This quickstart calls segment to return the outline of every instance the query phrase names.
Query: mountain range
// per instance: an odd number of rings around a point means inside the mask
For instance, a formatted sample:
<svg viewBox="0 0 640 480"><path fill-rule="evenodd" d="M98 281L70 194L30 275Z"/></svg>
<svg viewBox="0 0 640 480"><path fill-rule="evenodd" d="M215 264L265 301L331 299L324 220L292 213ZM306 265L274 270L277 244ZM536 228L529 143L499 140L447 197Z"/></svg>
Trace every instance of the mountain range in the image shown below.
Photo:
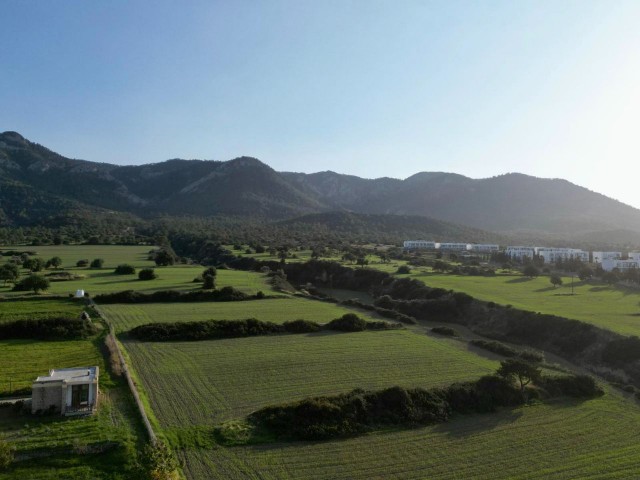
<svg viewBox="0 0 640 480"><path fill-rule="evenodd" d="M545 179L514 173L483 179L474 179L453 173L421 172L403 180L391 178L367 179L328 171L310 174L276 171L255 158L241 157L229 161L173 160L136 166L124 166L66 158L14 132L0 133L0 224L7 226L54 225L73 215L97 215L115 212L144 218L186 215L208 217L220 215L257 218L282 222L307 215L319 222L326 218L319 214L336 211L358 214L418 216L517 237L591 238L608 239L611 234L630 242L640 243L640 210L561 179Z"/></svg>

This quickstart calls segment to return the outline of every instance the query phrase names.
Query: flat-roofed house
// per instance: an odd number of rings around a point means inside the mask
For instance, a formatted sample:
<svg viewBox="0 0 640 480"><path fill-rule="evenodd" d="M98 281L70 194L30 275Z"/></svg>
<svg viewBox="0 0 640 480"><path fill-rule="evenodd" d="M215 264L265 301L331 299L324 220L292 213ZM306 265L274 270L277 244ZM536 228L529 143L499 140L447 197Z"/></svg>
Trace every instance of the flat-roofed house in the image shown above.
<svg viewBox="0 0 640 480"><path fill-rule="evenodd" d="M403 242L404 249L409 250L425 249L432 250L436 249L436 244L434 241L416 240L408 240Z"/></svg>
<svg viewBox="0 0 640 480"><path fill-rule="evenodd" d="M535 249L537 255L542 258L544 263L552 263L557 261L580 260L585 263L589 262L589 253L580 249L547 247L538 247Z"/></svg>
<svg viewBox="0 0 640 480"><path fill-rule="evenodd" d="M615 269L621 272L625 272L630 270L639 269L640 267L640 262L631 259L627 260L613 259L605 259L602 263L603 270L609 272Z"/></svg>
<svg viewBox="0 0 640 480"><path fill-rule="evenodd" d="M444 251L466 251L467 249L467 245L469 244L463 243L458 243L444 242L440 243L437 243L435 248Z"/></svg>
<svg viewBox="0 0 640 480"><path fill-rule="evenodd" d="M487 253L491 253L498 252L500 248L498 244L467 244L467 250L472 252Z"/></svg>
<svg viewBox="0 0 640 480"><path fill-rule="evenodd" d="M94 366L82 367L50 370L49 375L37 377L32 386L32 413L48 411L57 412L63 415L91 414L96 410L98 395L99 366Z"/></svg>
<svg viewBox="0 0 640 480"><path fill-rule="evenodd" d="M611 252L597 251L593 251L592 255L593 259L593 263L597 263L601 264L605 260L611 260L620 259L622 256L622 252Z"/></svg>
<svg viewBox="0 0 640 480"><path fill-rule="evenodd" d="M533 259L536 253L536 247L528 246L508 246L505 251L506 255L507 255L513 259L522 260L526 258Z"/></svg>

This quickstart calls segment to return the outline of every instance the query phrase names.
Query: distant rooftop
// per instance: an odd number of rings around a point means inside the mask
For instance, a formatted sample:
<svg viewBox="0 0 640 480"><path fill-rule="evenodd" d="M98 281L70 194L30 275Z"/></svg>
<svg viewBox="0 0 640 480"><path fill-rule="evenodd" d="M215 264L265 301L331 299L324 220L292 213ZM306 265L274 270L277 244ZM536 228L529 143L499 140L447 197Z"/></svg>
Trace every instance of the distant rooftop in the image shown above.
<svg viewBox="0 0 640 480"><path fill-rule="evenodd" d="M80 367L61 369L50 370L49 375L47 376L41 376L36 379L36 382L46 382L63 381L67 383L84 383L91 382L97 379L98 371L98 366L91 366L89 367Z"/></svg>

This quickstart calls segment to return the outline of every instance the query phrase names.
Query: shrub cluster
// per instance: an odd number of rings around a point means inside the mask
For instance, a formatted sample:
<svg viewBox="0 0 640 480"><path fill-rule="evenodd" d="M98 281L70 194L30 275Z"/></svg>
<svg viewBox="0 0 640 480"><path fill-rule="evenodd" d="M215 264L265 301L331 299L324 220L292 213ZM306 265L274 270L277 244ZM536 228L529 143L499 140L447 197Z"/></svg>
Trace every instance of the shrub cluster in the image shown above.
<svg viewBox="0 0 640 480"><path fill-rule="evenodd" d="M159 291L147 294L133 290L129 290L108 294L100 294L95 297L95 302L104 304L121 303L144 303L167 302L194 302L217 301L242 301L256 298L232 287L228 286L218 290L204 291L200 290L188 292L181 292L173 290L169 290Z"/></svg>
<svg viewBox="0 0 640 480"><path fill-rule="evenodd" d="M80 319L58 318L47 318L49 319L27 320L20 320L12 322L0 323L0 339L40 339L44 340L51 339L84 339L96 333L95 326L88 322Z"/></svg>
<svg viewBox="0 0 640 480"><path fill-rule="evenodd" d="M120 264L115 268L114 273L120 275L131 274L135 274L136 270L134 266L127 264Z"/></svg>
<svg viewBox="0 0 640 480"><path fill-rule="evenodd" d="M629 337L613 340L602 350L602 360L609 365L616 367L620 367L636 361L640 359L640 339L636 336Z"/></svg>
<svg viewBox="0 0 640 480"><path fill-rule="evenodd" d="M544 361L544 355L541 353L529 350L519 350L511 347L501 342L495 341L489 341L479 339L481 340L470 340L470 344L492 352L509 358L518 357L531 362L540 362Z"/></svg>
<svg viewBox="0 0 640 480"><path fill-rule="evenodd" d="M431 331L437 334L449 336L458 336L458 335L457 331L452 328L444 326L437 326L439 327L435 327L431 328Z"/></svg>
<svg viewBox="0 0 640 480"><path fill-rule="evenodd" d="M349 393L335 396L310 398L294 403L264 408L250 415L249 420L255 425L265 429L279 437L306 440L317 440L356 435L380 426L426 425L446 421L455 413L488 412L502 406L510 406L522 403L522 398L518 390L509 382L499 377L489 376L472 383L456 384L444 389L409 389L394 387L378 391L355 390Z"/></svg>
<svg viewBox="0 0 640 480"><path fill-rule="evenodd" d="M232 338L290 333L295 334L316 332L322 330L329 330L353 332L367 330L381 330L402 328L399 324L393 324L385 322L368 322L352 314L347 314L324 325L301 319L278 324L255 319L237 320L216 320L189 322L153 323L137 326L129 332L138 339L144 341L185 341Z"/></svg>
<svg viewBox="0 0 640 480"><path fill-rule="evenodd" d="M603 395L604 391L597 383L593 377L586 375L568 375L570 376L548 377L544 377L539 386L545 389L550 396L566 396L576 398L594 398Z"/></svg>

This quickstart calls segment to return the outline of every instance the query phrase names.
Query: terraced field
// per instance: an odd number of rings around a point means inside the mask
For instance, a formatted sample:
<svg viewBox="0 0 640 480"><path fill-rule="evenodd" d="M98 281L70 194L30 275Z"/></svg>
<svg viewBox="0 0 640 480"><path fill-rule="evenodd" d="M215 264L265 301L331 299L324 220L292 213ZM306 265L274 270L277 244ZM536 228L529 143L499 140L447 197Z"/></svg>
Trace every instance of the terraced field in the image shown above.
<svg viewBox="0 0 640 480"><path fill-rule="evenodd" d="M502 304L510 304L517 308L544 313L553 314L584 321L626 335L640 335L640 291L611 286L586 283L574 279L574 289L575 295L571 295L571 278L563 278L564 285L556 289L550 284L547 276L529 279L520 275L500 275L493 277L481 277L426 273L419 273L411 276L420 280L429 286L450 289L467 293L481 300L492 301Z"/></svg>
<svg viewBox="0 0 640 480"><path fill-rule="evenodd" d="M138 325L153 322L199 321L204 320L219 320L226 319L231 320L252 318L279 323L290 320L303 319L324 323L355 310L346 307L324 302L307 300L303 298L287 296L277 298L236 302L222 302L170 303L106 305L100 305L101 311L111 320L118 331L126 331ZM358 315L371 320L380 320L358 310Z"/></svg>
<svg viewBox="0 0 640 480"><path fill-rule="evenodd" d="M280 479L436 479L441 480L468 479L637 479L640 460L640 417L637 407L614 392L609 392L605 397L582 403L561 403L550 405L538 405L484 415L462 416L448 423L419 429L374 434L346 440L321 442L305 442L245 447L206 449L191 449L181 452L188 478L198 480L213 478Z"/></svg>

